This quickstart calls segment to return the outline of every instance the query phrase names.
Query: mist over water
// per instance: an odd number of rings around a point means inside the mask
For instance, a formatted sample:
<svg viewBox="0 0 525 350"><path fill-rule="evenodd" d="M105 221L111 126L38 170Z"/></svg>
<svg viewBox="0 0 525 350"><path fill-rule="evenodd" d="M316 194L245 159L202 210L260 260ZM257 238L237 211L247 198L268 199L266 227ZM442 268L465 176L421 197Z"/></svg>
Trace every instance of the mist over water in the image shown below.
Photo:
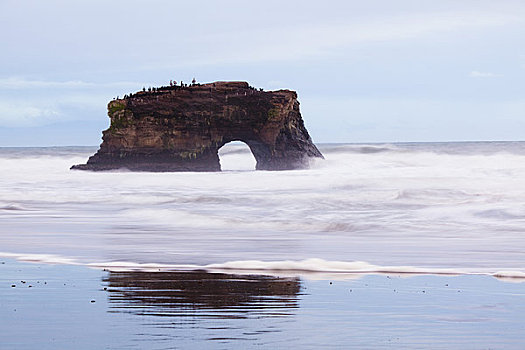
<svg viewBox="0 0 525 350"><path fill-rule="evenodd" d="M212 265L233 268L306 269L316 271L379 270L391 267L410 266L415 272L442 269L470 272L525 271L525 142L481 142L477 143L336 144L321 145L320 150L327 159L313 161L309 170L272 172L254 171L255 161L246 145L228 144L220 151L223 173L158 173L69 171L71 165L85 162L88 156L96 151L96 147L28 148L0 148L0 252L27 256L35 260L89 264L141 266Z"/></svg>

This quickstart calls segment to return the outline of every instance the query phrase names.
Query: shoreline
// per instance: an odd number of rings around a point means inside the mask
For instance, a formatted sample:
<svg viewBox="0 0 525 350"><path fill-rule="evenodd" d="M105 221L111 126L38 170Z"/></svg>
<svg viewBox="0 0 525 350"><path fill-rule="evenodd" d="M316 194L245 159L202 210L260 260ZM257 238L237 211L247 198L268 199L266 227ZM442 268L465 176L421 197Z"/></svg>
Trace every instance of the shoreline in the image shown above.
<svg viewBox="0 0 525 350"><path fill-rule="evenodd" d="M473 275L451 276L421 275L408 277L395 275L366 275L354 280L319 279L313 280L296 277L204 272L114 272L92 269L82 266L27 263L1 258L0 263L0 313L5 321L0 333L0 344L11 349L33 349L37 343L40 349L72 348L83 349L97 348L118 349L140 348L157 349L169 347L213 349L263 347L333 348L478 349L520 349L525 338L524 327L520 321L524 312L525 283L504 283L488 276Z"/></svg>
<svg viewBox="0 0 525 350"><path fill-rule="evenodd" d="M187 272L204 271L208 273L228 273L242 275L263 275L295 277L316 280L322 279L351 280L370 275L396 275L400 277L421 276L427 275L434 276L486 276L495 278L502 282L517 283L525 283L525 272L509 268L482 269L468 268L423 267L409 266L380 266L361 261L331 261L315 258L294 261L290 260L282 261L262 261L258 260L234 261L202 265L188 264L176 264L144 263L121 261L116 261L93 263L84 263L77 261L73 258L63 257L51 254L28 254L0 252L0 258L12 259L20 262L53 265L70 265L111 272Z"/></svg>

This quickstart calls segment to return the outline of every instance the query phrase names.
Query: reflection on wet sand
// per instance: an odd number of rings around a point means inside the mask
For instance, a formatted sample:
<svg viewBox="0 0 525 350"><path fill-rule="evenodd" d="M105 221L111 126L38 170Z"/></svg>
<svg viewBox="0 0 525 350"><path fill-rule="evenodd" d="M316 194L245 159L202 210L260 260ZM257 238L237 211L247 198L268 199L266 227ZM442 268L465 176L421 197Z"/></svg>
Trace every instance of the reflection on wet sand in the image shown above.
<svg viewBox="0 0 525 350"><path fill-rule="evenodd" d="M301 286L299 278L283 278L268 276L244 275L198 272L111 272L104 280L109 291L110 312L124 312L140 315L179 317L189 316L193 317L232 318L271 317L288 316L293 315L293 310L299 307L297 302L301 292Z"/></svg>

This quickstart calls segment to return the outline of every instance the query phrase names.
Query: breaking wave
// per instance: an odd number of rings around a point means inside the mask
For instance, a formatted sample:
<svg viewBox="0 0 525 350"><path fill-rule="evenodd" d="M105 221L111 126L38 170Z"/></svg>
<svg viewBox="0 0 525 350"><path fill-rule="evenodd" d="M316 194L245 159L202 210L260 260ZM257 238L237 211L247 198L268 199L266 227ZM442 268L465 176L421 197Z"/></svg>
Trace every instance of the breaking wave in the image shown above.
<svg viewBox="0 0 525 350"><path fill-rule="evenodd" d="M203 270L209 272L226 272L240 274L257 274L283 276L298 276L308 278L354 278L362 275L377 274L416 275L485 275L494 277L499 279L517 282L525 282L525 272L517 270L500 270L496 271L464 268L460 269L444 268L426 268L410 266L381 266L362 261L331 261L315 258L296 261L291 260L277 261L263 261L257 260L233 261L203 265L187 264L175 264L141 263L122 261L82 263L74 259L48 254L24 254L4 253L0 252L0 257L12 258L20 261L52 264L79 265L114 272L128 272L132 271L153 272L180 271L192 271Z"/></svg>

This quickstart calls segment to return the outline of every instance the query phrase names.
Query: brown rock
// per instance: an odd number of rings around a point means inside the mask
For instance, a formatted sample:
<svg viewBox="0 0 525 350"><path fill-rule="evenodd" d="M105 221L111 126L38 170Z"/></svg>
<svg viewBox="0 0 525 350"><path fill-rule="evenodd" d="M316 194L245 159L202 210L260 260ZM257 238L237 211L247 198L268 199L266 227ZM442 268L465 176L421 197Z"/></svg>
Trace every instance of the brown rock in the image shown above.
<svg viewBox="0 0 525 350"><path fill-rule="evenodd" d="M108 170L126 168L135 171L220 171L218 151L224 144L233 141L242 141L249 146L257 162L256 170L284 170L306 168L310 157L323 157L312 141L304 125L300 112L296 92L288 90L261 91L249 86L247 82L216 82L201 85L160 87L151 92L139 92L124 99L113 100L108 105L108 112L111 122L110 128L103 132L103 141L97 153L89 158L87 164L75 165L71 169L90 170Z"/></svg>

